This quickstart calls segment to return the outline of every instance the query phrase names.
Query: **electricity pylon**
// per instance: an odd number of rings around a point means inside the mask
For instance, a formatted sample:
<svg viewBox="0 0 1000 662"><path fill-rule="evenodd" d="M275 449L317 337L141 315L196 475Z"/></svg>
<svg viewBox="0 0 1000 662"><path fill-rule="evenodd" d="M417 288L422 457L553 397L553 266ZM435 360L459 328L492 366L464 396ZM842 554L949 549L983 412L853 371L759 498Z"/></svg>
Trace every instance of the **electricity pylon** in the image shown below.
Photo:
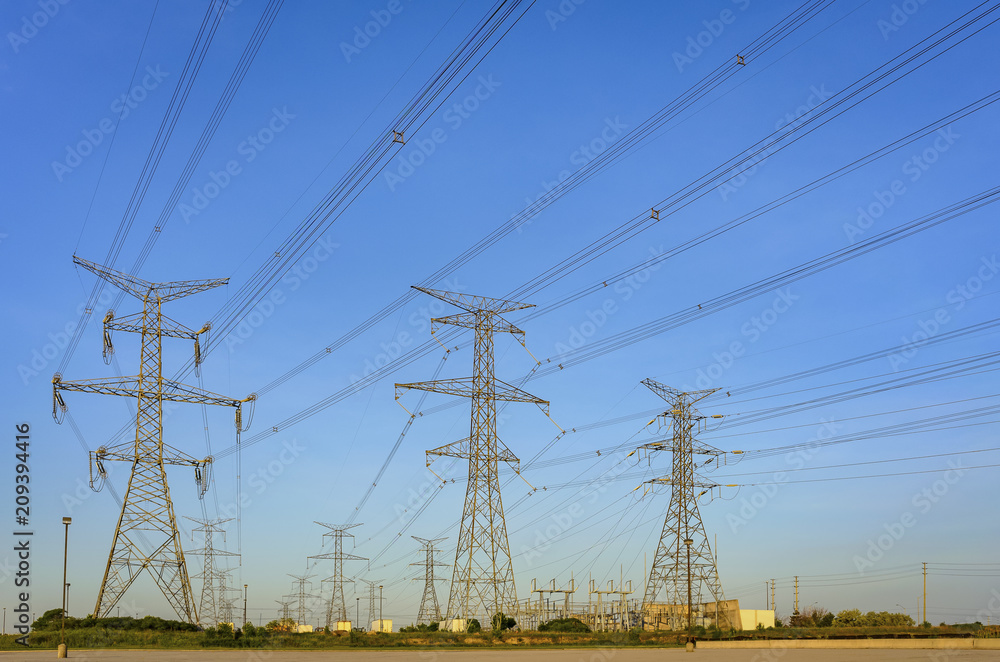
<svg viewBox="0 0 1000 662"><path fill-rule="evenodd" d="M236 623L234 613L234 607L235 599L231 597L234 593L242 595L242 591L238 588L229 586L231 568L217 571L216 577L218 581L219 589L219 596L218 600L219 608L219 622L232 624L235 629Z"/></svg>
<svg viewBox="0 0 1000 662"><path fill-rule="evenodd" d="M458 618L469 619L485 613L488 620L497 613L517 610L516 592L497 470L497 462L504 461L519 469L519 459L498 439L496 427L496 401L535 403L547 413L548 402L496 378L494 372L494 333L511 333L523 344L524 332L503 318L502 314L534 307L530 304L415 287L419 290L463 309L464 313L432 319L432 334L442 324L475 330L473 377L396 385L396 400L407 388L471 398L471 423L469 437L426 452L428 456L447 456L469 459L469 475L446 616L448 620Z"/></svg>
<svg viewBox="0 0 1000 662"><path fill-rule="evenodd" d="M725 452L701 443L696 443L694 438L705 418L693 405L719 389L682 392L647 378L642 383L669 403L671 407L660 416L661 420L671 419L671 436L664 440L645 444L642 448L651 451L672 451L672 476L653 479L650 483L671 486L671 499L647 583L643 603L643 612L647 615L661 590L665 590L671 629L683 629L681 606L687 605L687 628L692 627L694 607L703 604L704 589L716 603L716 616L720 628L725 617L721 603L724 599L715 558L712 553L698 506L699 497L719 486L702 481L695 471L694 455L705 455L715 462Z"/></svg>
<svg viewBox="0 0 1000 662"><path fill-rule="evenodd" d="M371 627L371 624L378 620L376 617L378 613L376 605L377 600L376 593L382 580L360 580L364 583L368 585L369 593L368 627Z"/></svg>
<svg viewBox="0 0 1000 662"><path fill-rule="evenodd" d="M310 611L307 606L307 601L318 597L307 592L306 585L315 575L310 575L298 576L289 574L289 576L296 580L298 586L297 591L293 596L297 602L297 625L301 625L305 624L307 615Z"/></svg>
<svg viewBox="0 0 1000 662"><path fill-rule="evenodd" d="M350 583L354 580L345 579L343 573L343 560L366 560L368 559L343 552L343 540L345 536L353 539L353 534L346 532L350 529L361 525L361 523L346 525L333 525L320 522L314 522L330 530L323 537L330 536L334 541L334 552L307 557L313 559L333 559L335 563L334 575L322 581L330 581L333 585L332 594L327 606L326 621L326 628L329 630L334 619L341 621L348 621L343 589L344 583Z"/></svg>
<svg viewBox="0 0 1000 662"><path fill-rule="evenodd" d="M417 624L429 624L433 622L440 622L442 618L434 584L436 580L434 574L434 567L447 567L447 564L435 561L434 556L435 549L434 543L442 541L447 538L433 539L426 539L410 536L415 540L421 543L425 556L425 561L409 564L416 566L421 566L425 567L424 590L417 618Z"/></svg>
<svg viewBox="0 0 1000 662"><path fill-rule="evenodd" d="M163 337L188 339L195 341L195 364L202 362L198 336L209 331L209 324L195 332L161 313L162 304L226 284L228 279L152 283L74 256L74 262L142 301L143 312L118 318L110 310L104 320L105 357L112 353L111 332L117 330L141 334L140 374L133 376L65 382L58 373L53 377L53 416L58 423L67 409L60 391L75 391L137 398L136 440L91 451L91 475L95 464L102 480L107 476L103 463L106 459L131 462L132 470L94 612L95 617L106 617L143 570L148 571L180 619L197 624L198 619L166 477L165 465L193 466L201 498L211 483L209 472L212 459L198 460L163 442L163 401L230 406L236 408L236 426L240 432L242 404L256 399L254 395L241 400L218 395L199 388L178 383L163 376L162 341ZM143 534L150 539L151 552L142 551L136 542L136 537Z"/></svg>
<svg viewBox="0 0 1000 662"><path fill-rule="evenodd" d="M192 530L192 537L194 532L203 532L205 537L205 543L202 548L189 551L189 555L199 555L204 556L203 569L199 576L203 579L201 597L198 610L200 624L216 625L220 622L230 622L220 620L220 609L225 598L224 594L217 595L215 585L219 574L216 568L215 556L238 557L239 554L216 549L214 545L213 534L218 533L225 535L225 529L220 526L232 519L199 520L195 518L185 517L201 526Z"/></svg>

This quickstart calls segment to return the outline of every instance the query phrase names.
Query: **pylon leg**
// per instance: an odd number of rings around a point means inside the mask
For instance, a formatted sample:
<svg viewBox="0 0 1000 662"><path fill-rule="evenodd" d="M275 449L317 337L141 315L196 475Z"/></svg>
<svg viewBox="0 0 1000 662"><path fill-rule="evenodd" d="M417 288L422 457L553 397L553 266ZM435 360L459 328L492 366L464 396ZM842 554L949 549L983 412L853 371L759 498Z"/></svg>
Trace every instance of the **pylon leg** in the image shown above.
<svg viewBox="0 0 1000 662"><path fill-rule="evenodd" d="M165 470L162 464L135 462L132 472L95 609L96 617L107 617L143 569L147 569L181 621L198 623L188 574L168 488ZM154 549L148 554L141 550L136 539L140 533L144 534Z"/></svg>

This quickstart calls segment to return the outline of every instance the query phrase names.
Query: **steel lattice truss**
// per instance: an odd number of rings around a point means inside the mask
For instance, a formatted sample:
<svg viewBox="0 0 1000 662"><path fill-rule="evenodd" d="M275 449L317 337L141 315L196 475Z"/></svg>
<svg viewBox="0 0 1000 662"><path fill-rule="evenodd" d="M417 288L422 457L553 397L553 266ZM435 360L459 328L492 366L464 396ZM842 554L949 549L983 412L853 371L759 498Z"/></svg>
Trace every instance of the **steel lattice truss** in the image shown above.
<svg viewBox="0 0 1000 662"><path fill-rule="evenodd" d="M695 471L694 455L720 456L723 451L694 442L696 427L705 417L692 405L719 389L705 390L685 393L646 378L642 383L666 400L672 407L661 415L671 422L671 438L643 445L649 451L670 451L672 455L672 476L654 479L651 483L671 486L671 499L647 583L643 604L644 612L649 613L650 606L656 603L671 605L668 611L671 630L690 626L694 610L707 601L721 603L724 599L716 564L698 507L698 498L718 485L703 482Z"/></svg>
<svg viewBox="0 0 1000 662"><path fill-rule="evenodd" d="M354 580L345 579L343 572L343 560L368 560L364 558L343 552L343 537L353 538L353 534L346 532L350 529L361 525L361 523L346 525L334 525L321 522L314 522L330 530L323 537L330 536L334 541L334 552L307 557L315 559L332 559L335 563L334 575L322 581L332 583L333 587L330 599L327 606L326 621L326 628L330 630L334 621L348 621L347 612L343 590L344 583L350 583Z"/></svg>
<svg viewBox="0 0 1000 662"><path fill-rule="evenodd" d="M161 358L163 337L195 340L196 364L200 362L197 337L209 331L208 324L197 332L166 318L161 311L162 303L227 284L227 279L152 283L74 256L75 262L142 301L143 313L116 320L112 311L104 318L105 359L112 353L111 332L115 330L139 333L141 337L140 373L136 376L66 382L57 373L53 378L53 415L59 423L67 408L60 392L75 391L137 398L136 436L134 442L101 448L91 454L92 487L95 463L102 481L106 476L103 460L120 460L132 463L132 471L94 611L96 617L107 617L142 571L148 571L180 619L192 623L199 623L166 477L165 465L194 466L202 497L210 484L207 472L212 458L198 460L164 444L162 422L163 402L168 401L231 406L236 408L237 429L241 424L240 411L243 403L253 400L254 396L241 400L230 398L164 379ZM145 552L138 543L140 535L149 541L151 551Z"/></svg>
<svg viewBox="0 0 1000 662"><path fill-rule="evenodd" d="M403 390L412 389L451 394L471 399L470 437L426 452L428 457L444 455L469 459L469 476L446 615L446 619L486 617L485 623L495 614L501 612L513 613L518 606L497 470L498 461L505 461L517 467L517 457L498 440L496 428L496 402L501 401L535 403L547 411L548 402L496 379L494 372L494 334L511 333L523 343L524 332L499 315L532 307L527 304L416 287L421 291L462 308L467 312L432 320L433 332L439 325L451 325L475 330L473 377L396 385L397 400Z"/></svg>
<svg viewBox="0 0 1000 662"><path fill-rule="evenodd" d="M225 589L215 562L216 556L233 557L239 557L239 555L225 550L216 549L214 543L214 534L218 533L225 534L225 530L221 525L232 520L227 519L203 520L185 517L201 526L191 531L204 533L205 543L202 548L189 551L188 555L200 555L204 557L202 574L193 576L202 579L202 590L198 610L199 623L204 626L215 626L222 622L231 622L231 620L222 620L222 606L228 598L225 594Z"/></svg>
<svg viewBox="0 0 1000 662"><path fill-rule="evenodd" d="M445 540L445 538L433 539L426 539L410 536L415 540L421 543L422 549L425 553L425 561L409 564L416 566L421 566L425 567L424 589L418 613L417 624L428 624L442 621L442 616L434 584L437 580L434 575L434 567L449 567L445 564L434 560L434 554L437 550L433 544Z"/></svg>

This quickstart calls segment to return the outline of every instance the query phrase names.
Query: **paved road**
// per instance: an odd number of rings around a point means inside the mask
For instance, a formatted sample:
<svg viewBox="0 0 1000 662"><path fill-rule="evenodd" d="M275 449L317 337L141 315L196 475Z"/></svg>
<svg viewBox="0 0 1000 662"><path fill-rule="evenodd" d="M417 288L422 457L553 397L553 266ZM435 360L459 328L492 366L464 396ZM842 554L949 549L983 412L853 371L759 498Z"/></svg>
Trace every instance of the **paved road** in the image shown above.
<svg viewBox="0 0 1000 662"><path fill-rule="evenodd" d="M1000 651L896 650L748 650L742 651L702 650L689 654L681 649L589 649L496 650L324 651L153 651L133 650L97 651L70 651L69 659L81 662L170 662L189 661L230 662L318 662L322 660L344 660L348 662L403 662L411 660L433 662L656 662L814 662L873 662L878 661L907 662L1000 662ZM56 658L53 650L25 652L0 652L0 661L26 660L31 662Z"/></svg>

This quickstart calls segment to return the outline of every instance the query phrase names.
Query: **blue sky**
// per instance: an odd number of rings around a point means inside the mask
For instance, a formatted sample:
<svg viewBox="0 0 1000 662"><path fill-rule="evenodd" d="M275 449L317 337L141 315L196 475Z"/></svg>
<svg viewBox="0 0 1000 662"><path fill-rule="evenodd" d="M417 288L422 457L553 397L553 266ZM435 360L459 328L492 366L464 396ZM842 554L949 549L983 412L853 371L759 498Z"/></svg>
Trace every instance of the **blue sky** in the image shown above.
<svg viewBox="0 0 1000 662"><path fill-rule="evenodd" d="M762 581L779 578L778 613L792 611L791 576L801 576L800 605L916 612L920 562L930 562L928 620L972 621L989 611L1000 576L954 577L943 564L990 564L998 534L987 513L997 468L968 468L998 463L995 414L970 418L969 409L996 405L990 364L937 381L889 389L751 423L755 412L837 393L993 351L995 330L923 346L924 339L992 320L997 288L995 209L987 206L837 266L526 384L523 388L551 401L551 419L565 430L626 417L621 422L562 436L539 460L594 454L528 470L504 489L519 598L529 597L531 580L631 579L640 598L645 562L652 559L670 493L634 488L669 471L669 457L623 456L656 435L647 413L663 403L638 382L648 377L679 388L710 386L730 390L892 347L890 356L749 393L705 400L702 410L726 417L701 439L726 450L772 449L949 414L956 418L939 429L771 454L735 456L706 478L745 486L718 490L701 508L727 596L763 609ZM794 10L797 3L715 0L698 3L537 1L333 225L312 243L237 330L216 342L202 372L205 389L240 397L260 389L342 336L610 147ZM90 493L86 453L71 429L50 419L50 378L63 358L67 326L78 322L95 278L72 263L72 255L104 261L205 12L205 4L101 3L12 0L1 8L0 89L4 118L2 251L6 457L12 459L15 423L32 425L33 609L57 607L60 517L71 514L71 612L92 610L118 511L110 492ZM221 308L340 178L489 7L480 1L400 2L394 15L386 2L286 2L138 276L153 281L229 277L230 285L168 305L165 314L195 328ZM837 1L616 161L435 287L501 297L802 115L976 6L974 2ZM995 186L997 106L989 105L762 216L622 281L522 323L529 351L548 366L613 335L688 308L909 222ZM275 434L265 435L242 451L242 541L231 525L226 545L244 554L233 583L250 585L250 616L269 619L308 555L323 552L319 522L347 522L403 429L408 414L394 402L393 383L431 379L441 350ZM699 199L528 298L540 308L722 225L994 92L992 25L782 150L739 179L716 183ZM465 436L469 408L463 404L417 418L357 519L355 555L378 560L345 564L352 577L385 580L385 616L409 624L419 606L418 545L408 536L447 537L442 558L451 563L464 491L461 481L438 489L422 452ZM427 317L456 311L420 296L357 338L260 398L246 440L350 385L367 369L430 340ZM243 0L225 14L115 265L127 270L154 226L264 6L260 0ZM131 401L72 393L65 397L89 449L108 442L129 420ZM504 410L501 438L525 462L560 432L536 407L514 404ZM99 356L104 299L67 365L66 380L112 376ZM208 453L198 406L172 411L165 424L167 442L199 457ZM214 517L237 499L235 454L219 457L205 512ZM496 338L497 375L513 383L531 369L534 359L509 337ZM168 472L178 517L203 514L187 469ZM122 609L169 616L168 606L147 578L130 590ZM213 454L236 443L230 410L207 412ZM137 339L116 334L118 368L136 372ZM441 374L457 378L471 372L471 349L451 352ZM188 342L168 341L163 358L171 374L191 356ZM0 603L14 608L13 578L4 570ZM385 23L366 44L355 32L380 16ZM13 500L14 460L5 458L4 492ZM122 494L128 478L119 466L109 481ZM429 495L434 501L410 524L412 509ZM117 314L137 312L137 301L126 298ZM811 480L922 472L854 480ZM451 402L432 394L426 409ZM419 393L400 400L411 410Z"/></svg>

